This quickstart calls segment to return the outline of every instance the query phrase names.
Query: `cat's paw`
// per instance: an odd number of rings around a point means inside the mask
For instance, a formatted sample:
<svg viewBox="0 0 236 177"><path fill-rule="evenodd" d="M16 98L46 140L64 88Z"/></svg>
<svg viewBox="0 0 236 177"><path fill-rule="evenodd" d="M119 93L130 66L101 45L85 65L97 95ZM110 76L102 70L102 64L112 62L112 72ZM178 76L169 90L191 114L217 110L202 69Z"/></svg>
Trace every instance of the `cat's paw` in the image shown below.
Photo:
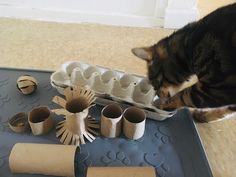
<svg viewBox="0 0 236 177"><path fill-rule="evenodd" d="M159 109L168 111L172 111L176 109L176 108L171 99L166 98L163 98L159 99L154 102L153 103L154 106Z"/></svg>

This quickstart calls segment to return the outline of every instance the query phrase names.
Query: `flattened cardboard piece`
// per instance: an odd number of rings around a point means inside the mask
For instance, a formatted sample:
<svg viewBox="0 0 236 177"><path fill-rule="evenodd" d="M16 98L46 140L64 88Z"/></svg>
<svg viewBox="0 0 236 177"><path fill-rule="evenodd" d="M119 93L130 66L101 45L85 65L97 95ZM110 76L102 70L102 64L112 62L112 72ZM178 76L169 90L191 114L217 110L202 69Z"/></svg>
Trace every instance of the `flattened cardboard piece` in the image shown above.
<svg viewBox="0 0 236 177"><path fill-rule="evenodd" d="M17 143L13 147L9 157L9 165L12 173L21 173L38 174L69 177L75 177L75 166L74 161L77 147L75 146L58 145L48 144L35 144L21 143Z"/></svg>
<svg viewBox="0 0 236 177"><path fill-rule="evenodd" d="M40 135L48 133L52 128L54 124L54 120L52 118L50 110L46 107L36 107L38 108L34 108L29 114L29 118L28 120L33 134L36 135Z"/></svg>
<svg viewBox="0 0 236 177"><path fill-rule="evenodd" d="M105 137L110 138L114 138L119 136L121 132L122 118L122 109L119 105L115 104L111 104L104 107L101 113L101 134Z"/></svg>
<svg viewBox="0 0 236 177"><path fill-rule="evenodd" d="M58 96L54 96L52 100L52 102L53 102L59 105L64 108L66 107L66 100Z"/></svg>
<svg viewBox="0 0 236 177"><path fill-rule="evenodd" d="M155 168L153 167L88 167L87 174L87 176L85 177L156 177L155 170Z"/></svg>
<svg viewBox="0 0 236 177"><path fill-rule="evenodd" d="M143 110L136 107L130 107L126 109L123 114L124 119L123 122L123 131L125 136L130 139L136 140L140 138L144 135L145 129L146 116L144 111Z"/></svg>
<svg viewBox="0 0 236 177"><path fill-rule="evenodd" d="M30 127L28 121L28 114L24 112L19 112L21 113L18 113L11 118L8 123L9 126L11 130L17 133L22 133L30 129Z"/></svg>
<svg viewBox="0 0 236 177"><path fill-rule="evenodd" d="M97 121L88 115L89 108L95 104L92 103L96 100L94 91L76 86L74 87L69 87L64 90L64 94L66 98L66 100L57 96L53 98L53 102L61 106L65 109L56 109L51 111L59 115L64 115L66 120L59 122L56 128L56 135L60 140L64 144L70 144L78 146L81 144L85 144L85 138L91 142L95 139L94 135L97 135L97 130L99 127L98 121Z"/></svg>
<svg viewBox="0 0 236 177"><path fill-rule="evenodd" d="M29 94L33 93L37 88L37 84L38 84L37 80L33 77L28 75L23 75L25 76L20 76L17 80L17 87L22 93L26 95Z"/></svg>

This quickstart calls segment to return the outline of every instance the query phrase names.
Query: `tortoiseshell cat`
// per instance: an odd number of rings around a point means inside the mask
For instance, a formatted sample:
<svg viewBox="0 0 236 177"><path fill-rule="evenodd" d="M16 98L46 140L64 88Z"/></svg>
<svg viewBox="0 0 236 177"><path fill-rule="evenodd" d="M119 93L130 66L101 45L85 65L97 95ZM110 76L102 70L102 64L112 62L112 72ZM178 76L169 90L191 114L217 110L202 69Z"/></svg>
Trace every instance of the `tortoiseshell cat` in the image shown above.
<svg viewBox="0 0 236 177"><path fill-rule="evenodd" d="M157 94L161 99L156 105L159 109L172 110L188 106L192 112L194 118L202 122L209 122L221 119L226 115L236 112L236 3L235 3L216 10L197 22L189 24L175 32L171 35L161 40L156 44L150 47L136 48L131 51L137 56L147 61L148 71L148 78L155 89Z"/></svg>

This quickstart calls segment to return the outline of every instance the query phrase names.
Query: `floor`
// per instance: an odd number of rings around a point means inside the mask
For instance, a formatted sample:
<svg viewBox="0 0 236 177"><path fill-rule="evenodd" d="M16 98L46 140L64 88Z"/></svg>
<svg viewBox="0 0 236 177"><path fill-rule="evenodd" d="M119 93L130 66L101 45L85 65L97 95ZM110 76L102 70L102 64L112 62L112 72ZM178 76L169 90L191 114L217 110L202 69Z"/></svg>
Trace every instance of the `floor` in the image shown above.
<svg viewBox="0 0 236 177"><path fill-rule="evenodd" d="M54 23L33 21L10 19L0 18L0 66L13 67L47 69L55 70L62 63L69 60L78 60L93 64L105 66L124 71L141 75L145 75L146 71L145 62L138 59L132 55L130 51L133 47L150 45L156 42L160 39L172 33L174 30L162 29L132 28L124 27L117 27L97 25L87 24L72 24ZM235 146L236 142L236 119L221 122L210 124L198 124L197 126L212 167L213 171L215 177L236 177L236 150ZM236 1L228 0L223 1L217 0L211 1L199 0L199 8L202 16L222 5Z"/></svg>

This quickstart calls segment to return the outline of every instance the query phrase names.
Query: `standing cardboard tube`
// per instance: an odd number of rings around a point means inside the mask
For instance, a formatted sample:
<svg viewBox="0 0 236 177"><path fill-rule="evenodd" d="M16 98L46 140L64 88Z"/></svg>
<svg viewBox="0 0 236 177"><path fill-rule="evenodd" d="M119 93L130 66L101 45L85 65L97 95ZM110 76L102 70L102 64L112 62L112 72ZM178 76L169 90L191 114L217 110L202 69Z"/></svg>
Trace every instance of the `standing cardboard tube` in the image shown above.
<svg viewBox="0 0 236 177"><path fill-rule="evenodd" d="M58 176L71 177L75 177L75 156L77 147L75 146L62 145L38 144L18 143L14 145L9 158L9 165L12 173L21 173L38 174Z"/></svg>
<svg viewBox="0 0 236 177"><path fill-rule="evenodd" d="M123 130L124 134L127 138L136 140L140 138L144 135L145 127L146 116L144 111L138 108L134 107L130 107L125 110L123 115L124 119L123 126Z"/></svg>
<svg viewBox="0 0 236 177"><path fill-rule="evenodd" d="M52 118L50 110L46 107L40 107L33 109L29 114L29 123L33 134L36 135L40 135L48 133L50 131L54 124L54 120Z"/></svg>
<svg viewBox="0 0 236 177"><path fill-rule="evenodd" d="M113 138L119 136L121 132L122 116L122 109L119 105L115 104L112 104L105 106L102 111L101 116L101 134L105 137L109 138Z"/></svg>

